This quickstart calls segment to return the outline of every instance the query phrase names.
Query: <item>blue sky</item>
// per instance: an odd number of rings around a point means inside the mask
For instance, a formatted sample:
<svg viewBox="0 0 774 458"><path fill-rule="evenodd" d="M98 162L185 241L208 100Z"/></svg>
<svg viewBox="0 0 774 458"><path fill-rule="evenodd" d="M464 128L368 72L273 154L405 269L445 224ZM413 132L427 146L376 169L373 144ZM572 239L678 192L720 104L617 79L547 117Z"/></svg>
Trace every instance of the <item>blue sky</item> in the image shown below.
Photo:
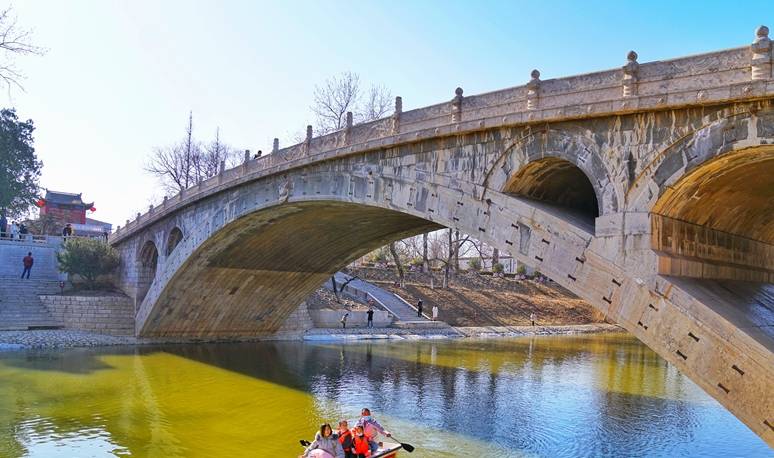
<svg viewBox="0 0 774 458"><path fill-rule="evenodd" d="M33 0L12 3L22 26L33 29L35 43L48 49L46 56L18 58L17 65L27 76L24 92L16 91L3 102L36 123L36 149L44 164L41 185L52 189L84 193L84 198L96 201L96 218L119 224L163 195L155 181L141 169L152 149L178 140L183 134L189 110L193 110L195 134L204 141L212 137L219 126L223 138L238 149L270 150L272 137L287 139L313 121L309 108L315 84L343 71L357 72L364 83L382 84L403 98L404 110L452 99L454 88L461 85L467 95L523 84L536 67L546 79L622 66L629 49L638 51L640 63L750 44L758 24L774 25L774 8L770 0L741 2L601 1L307 1L300 2L216 1L54 1Z"/></svg>

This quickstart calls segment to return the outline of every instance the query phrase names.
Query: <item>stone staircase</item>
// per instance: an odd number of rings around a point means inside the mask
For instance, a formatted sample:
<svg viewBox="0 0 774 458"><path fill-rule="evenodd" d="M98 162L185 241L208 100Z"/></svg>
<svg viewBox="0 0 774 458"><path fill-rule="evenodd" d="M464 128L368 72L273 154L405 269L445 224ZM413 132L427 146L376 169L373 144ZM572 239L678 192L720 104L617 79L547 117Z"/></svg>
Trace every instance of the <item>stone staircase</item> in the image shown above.
<svg viewBox="0 0 774 458"><path fill-rule="evenodd" d="M48 310L41 302L39 296L43 294L57 294L60 290L59 281L48 278L32 278L23 280L16 276L0 276L0 330L18 330L41 329L61 328L62 324L54 320Z"/></svg>
<svg viewBox="0 0 774 458"><path fill-rule="evenodd" d="M392 326L403 329L416 329L431 328L436 329L450 327L447 323L440 321L431 321L425 312L422 317L418 317L416 309L401 298L392 293L373 284L359 279L355 279L348 283L346 287L355 291L348 291L345 288L345 293L355 293L356 296L367 295L371 297L380 303L391 313L395 316L397 320ZM340 285L349 280L351 276L338 271L335 275L336 282Z"/></svg>
<svg viewBox="0 0 774 458"><path fill-rule="evenodd" d="M59 293L60 274L56 259L56 252L61 242L60 238L54 237L33 240L31 236L27 241L0 239L0 330L22 330L61 327L61 323L54 320L48 310L41 302L39 296L43 294L54 294ZM22 258L31 252L35 262L29 279L19 279L23 269Z"/></svg>

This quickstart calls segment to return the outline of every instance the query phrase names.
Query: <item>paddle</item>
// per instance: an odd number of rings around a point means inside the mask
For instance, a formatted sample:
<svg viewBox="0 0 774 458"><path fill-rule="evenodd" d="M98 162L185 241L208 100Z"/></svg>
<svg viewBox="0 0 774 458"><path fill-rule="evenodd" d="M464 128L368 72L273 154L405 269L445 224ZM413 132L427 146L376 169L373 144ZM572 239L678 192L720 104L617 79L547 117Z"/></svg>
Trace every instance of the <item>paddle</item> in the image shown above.
<svg viewBox="0 0 774 458"><path fill-rule="evenodd" d="M412 452L416 449L415 448L413 445L406 443L399 442L399 443L402 447L405 450L409 453L414 453ZM395 436L391 436L391 438L396 440L398 440L393 437Z"/></svg>

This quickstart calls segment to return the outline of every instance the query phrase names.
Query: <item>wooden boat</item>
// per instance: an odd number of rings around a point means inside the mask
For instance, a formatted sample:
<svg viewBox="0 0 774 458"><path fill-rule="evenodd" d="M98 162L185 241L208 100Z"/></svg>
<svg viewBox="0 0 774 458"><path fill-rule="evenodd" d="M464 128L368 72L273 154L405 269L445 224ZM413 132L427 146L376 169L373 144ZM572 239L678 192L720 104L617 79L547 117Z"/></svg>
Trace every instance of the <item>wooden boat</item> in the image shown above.
<svg viewBox="0 0 774 458"><path fill-rule="evenodd" d="M403 448L401 444L397 443L387 442L381 442L379 448L370 458L394 458L398 456L398 452Z"/></svg>

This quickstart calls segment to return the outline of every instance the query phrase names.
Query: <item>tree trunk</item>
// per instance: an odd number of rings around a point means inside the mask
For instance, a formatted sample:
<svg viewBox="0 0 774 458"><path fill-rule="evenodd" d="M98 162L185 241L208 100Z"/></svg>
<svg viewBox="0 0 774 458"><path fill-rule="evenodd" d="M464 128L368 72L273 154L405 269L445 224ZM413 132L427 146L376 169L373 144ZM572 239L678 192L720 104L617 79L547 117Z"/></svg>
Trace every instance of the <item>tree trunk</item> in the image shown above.
<svg viewBox="0 0 774 458"><path fill-rule="evenodd" d="M443 282L442 286L444 289L448 287L450 274L451 264L454 258L454 252L455 252L452 234L452 229L448 229L448 252L447 259L445 264Z"/></svg>
<svg viewBox="0 0 774 458"><path fill-rule="evenodd" d="M423 257L422 272L424 273L428 273L429 271L428 247L428 233L424 233L423 236Z"/></svg>
<svg viewBox="0 0 774 458"><path fill-rule="evenodd" d="M455 230L454 251L454 266L455 272L459 272L459 262L460 240L460 234L458 229L456 232Z"/></svg>
<svg viewBox="0 0 774 458"><path fill-rule="evenodd" d="M335 276L331 276L331 281L333 289L333 290L337 303L341 304L341 301L338 294L337 287L335 279Z"/></svg>
<svg viewBox="0 0 774 458"><path fill-rule="evenodd" d="M499 263L499 259L500 259L499 255L499 251L497 248L493 248L492 257L492 270L494 270L494 266Z"/></svg>
<svg viewBox="0 0 774 458"><path fill-rule="evenodd" d="M405 286L405 281L404 270L398 254L395 246L395 242L391 242L389 246L390 252L392 256L395 263L397 272L399 277L400 286L403 287Z"/></svg>

